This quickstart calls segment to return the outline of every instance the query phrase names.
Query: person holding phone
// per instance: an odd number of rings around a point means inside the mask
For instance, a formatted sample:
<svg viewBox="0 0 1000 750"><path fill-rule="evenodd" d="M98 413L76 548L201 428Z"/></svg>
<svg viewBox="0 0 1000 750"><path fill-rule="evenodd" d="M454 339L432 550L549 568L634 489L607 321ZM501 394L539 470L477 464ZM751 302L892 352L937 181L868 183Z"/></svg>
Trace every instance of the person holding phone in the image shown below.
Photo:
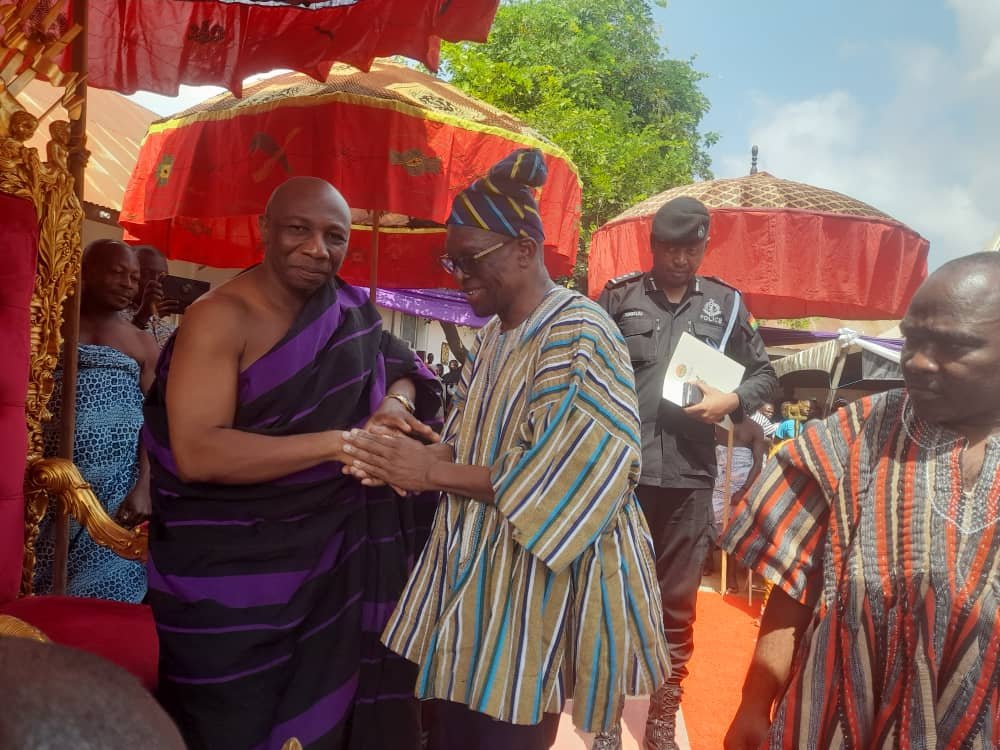
<svg viewBox="0 0 1000 750"><path fill-rule="evenodd" d="M646 750L674 750L675 719L692 650L696 595L711 537L713 488L717 472L714 425L728 415L737 423L772 395L779 384L754 321L736 289L721 280L697 275L706 252L710 219L706 206L691 197L677 197L662 206L653 219L651 236L652 270L625 275L609 282L598 301L619 327L625 339L634 371L642 426L642 470L637 493L653 537L672 672L666 683L652 696L645 734ZM687 332L747 367L744 380L734 393L723 393L702 383L685 388L685 409L662 399L662 388L668 364L681 336ZM600 736L594 746L608 750L621 747L619 736Z"/></svg>
<svg viewBox="0 0 1000 750"><path fill-rule="evenodd" d="M165 294L162 281L168 274L167 260L158 249L150 245L138 245L133 248L139 262L140 272L138 291L132 305L123 312L123 317L140 329L149 331L161 349L177 327L164 320L169 316L184 312L178 300L168 298Z"/></svg>

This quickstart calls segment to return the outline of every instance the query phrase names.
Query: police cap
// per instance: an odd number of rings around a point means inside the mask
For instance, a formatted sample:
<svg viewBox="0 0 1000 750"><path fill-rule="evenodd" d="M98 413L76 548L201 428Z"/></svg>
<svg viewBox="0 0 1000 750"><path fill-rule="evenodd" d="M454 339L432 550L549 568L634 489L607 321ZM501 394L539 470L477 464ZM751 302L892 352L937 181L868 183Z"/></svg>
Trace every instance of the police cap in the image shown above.
<svg viewBox="0 0 1000 750"><path fill-rule="evenodd" d="M654 216L652 226L652 240L659 242L678 245L693 245L706 239L709 227L709 213L705 205L696 199L686 196L682 196L673 199L661 206Z"/></svg>

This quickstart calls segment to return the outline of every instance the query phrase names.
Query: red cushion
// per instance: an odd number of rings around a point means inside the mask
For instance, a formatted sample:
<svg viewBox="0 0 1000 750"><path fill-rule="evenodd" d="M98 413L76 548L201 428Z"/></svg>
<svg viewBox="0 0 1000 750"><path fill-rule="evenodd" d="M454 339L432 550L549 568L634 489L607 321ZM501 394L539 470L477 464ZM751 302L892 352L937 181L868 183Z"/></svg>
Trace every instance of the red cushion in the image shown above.
<svg viewBox="0 0 1000 750"><path fill-rule="evenodd" d="M29 366L30 342L30 302L35 276L38 231L34 206L26 200L0 193L0 245L3 249L3 261L0 265L0 365L0 603L13 599L18 593L22 569L24 524L22 491L27 445L25 406Z"/></svg>
<svg viewBox="0 0 1000 750"><path fill-rule="evenodd" d="M27 438L24 406L11 406L0 403L0 606L17 596L20 586L24 554L24 503L22 491L27 448ZM0 362L7 357L3 342L6 324L0 311L0 352L4 352ZM15 488L11 480L16 476L19 480Z"/></svg>
<svg viewBox="0 0 1000 750"><path fill-rule="evenodd" d="M159 651L157 634L149 606L87 598L60 596L32 596L19 599L0 605L0 613L14 616L38 628L54 642L88 651L115 663L132 673L151 691L156 688Z"/></svg>

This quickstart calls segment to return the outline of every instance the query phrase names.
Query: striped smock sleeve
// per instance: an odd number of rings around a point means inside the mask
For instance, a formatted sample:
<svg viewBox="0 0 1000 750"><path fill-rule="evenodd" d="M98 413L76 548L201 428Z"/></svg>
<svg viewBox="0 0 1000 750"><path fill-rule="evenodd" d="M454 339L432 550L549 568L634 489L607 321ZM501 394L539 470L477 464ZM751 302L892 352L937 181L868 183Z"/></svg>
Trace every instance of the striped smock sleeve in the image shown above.
<svg viewBox="0 0 1000 750"><path fill-rule="evenodd" d="M515 540L556 572L562 571L581 555L613 521L638 481L640 465L639 421L633 374L622 338L604 312L585 299L565 308L536 344L541 348L528 394L529 405L515 444L495 461L491 468L496 505L511 523Z"/></svg>
<svg viewBox="0 0 1000 750"><path fill-rule="evenodd" d="M838 493L848 465L851 448L870 410L870 398L854 403L822 422L812 422L800 436L784 445L767 463L763 472L752 488L736 506L735 516L724 537L723 546L745 565L753 569L802 604L813 604L820 592L823 564L831 504Z"/></svg>

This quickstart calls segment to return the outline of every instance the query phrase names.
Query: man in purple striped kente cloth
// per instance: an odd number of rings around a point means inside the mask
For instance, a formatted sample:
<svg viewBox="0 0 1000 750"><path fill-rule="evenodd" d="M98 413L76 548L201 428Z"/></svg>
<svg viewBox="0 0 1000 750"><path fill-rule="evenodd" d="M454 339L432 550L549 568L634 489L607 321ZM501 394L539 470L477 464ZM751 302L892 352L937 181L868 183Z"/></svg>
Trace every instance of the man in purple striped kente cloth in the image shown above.
<svg viewBox="0 0 1000 750"><path fill-rule="evenodd" d="M192 748L236 750L278 749L294 737L307 749L406 749L419 747L419 708L413 696L415 667L383 647L378 640L422 545L437 495L398 498L388 487L365 487L342 471L343 430L377 426L432 440L441 405L440 385L403 342L382 330L380 314L366 297L335 278L349 246L350 210L340 194L325 181L299 176L276 189L260 222L265 248L264 262L205 295L188 309L183 324L162 355L145 411L154 501L150 532L149 597L160 636L160 697Z"/></svg>

